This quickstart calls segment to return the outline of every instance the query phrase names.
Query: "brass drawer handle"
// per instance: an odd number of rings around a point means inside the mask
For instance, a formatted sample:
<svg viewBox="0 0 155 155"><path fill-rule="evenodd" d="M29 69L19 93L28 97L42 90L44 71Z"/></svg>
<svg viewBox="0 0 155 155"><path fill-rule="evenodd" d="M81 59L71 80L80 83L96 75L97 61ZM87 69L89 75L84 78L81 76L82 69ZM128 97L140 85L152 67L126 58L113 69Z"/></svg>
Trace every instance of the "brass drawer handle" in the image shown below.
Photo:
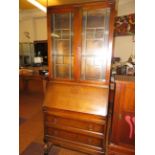
<svg viewBox="0 0 155 155"><path fill-rule="evenodd" d="M89 124L88 130L92 131L93 129L93 125L91 124Z"/></svg>
<svg viewBox="0 0 155 155"><path fill-rule="evenodd" d="M58 135L58 131L54 131L54 135Z"/></svg>
<svg viewBox="0 0 155 155"><path fill-rule="evenodd" d="M91 139L93 138L88 138L88 143L91 144L93 140Z"/></svg>
<svg viewBox="0 0 155 155"><path fill-rule="evenodd" d="M57 123L57 118L54 118L53 121L53 123Z"/></svg>

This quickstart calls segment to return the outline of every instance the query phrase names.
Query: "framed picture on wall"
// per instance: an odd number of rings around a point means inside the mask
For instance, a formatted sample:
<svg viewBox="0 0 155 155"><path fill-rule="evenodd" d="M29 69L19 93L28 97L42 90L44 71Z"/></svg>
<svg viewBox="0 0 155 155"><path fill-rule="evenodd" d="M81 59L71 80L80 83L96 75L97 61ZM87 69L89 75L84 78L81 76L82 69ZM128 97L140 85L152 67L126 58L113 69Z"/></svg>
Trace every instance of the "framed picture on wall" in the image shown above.
<svg viewBox="0 0 155 155"><path fill-rule="evenodd" d="M135 14L128 14L130 15L119 16L115 18L114 34L116 36L132 35L136 34L135 33Z"/></svg>

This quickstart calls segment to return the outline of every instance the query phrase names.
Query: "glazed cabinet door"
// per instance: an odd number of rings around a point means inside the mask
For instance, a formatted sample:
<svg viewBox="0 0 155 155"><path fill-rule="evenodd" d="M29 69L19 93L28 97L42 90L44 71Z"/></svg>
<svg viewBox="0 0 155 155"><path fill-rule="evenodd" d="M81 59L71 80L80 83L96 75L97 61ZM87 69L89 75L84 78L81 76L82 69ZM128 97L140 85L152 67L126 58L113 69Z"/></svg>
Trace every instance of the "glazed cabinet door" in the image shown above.
<svg viewBox="0 0 155 155"><path fill-rule="evenodd" d="M113 11L111 11L111 5L104 2L100 2L100 3L72 5L60 7L55 7L48 10L48 39L49 49L48 47L49 55L49 74L52 79L61 80L66 80L73 81L102 83L102 85L104 81L107 85L109 81L111 56L112 52L110 47L112 46L113 23L112 19L114 18Z"/></svg>
<svg viewBox="0 0 155 155"><path fill-rule="evenodd" d="M81 62L81 70L80 79L82 80L97 81L101 81L105 80L106 76L106 69L107 57L108 45L109 27L110 9L106 8L95 8L91 9L83 9L82 18L82 43Z"/></svg>
<svg viewBox="0 0 155 155"><path fill-rule="evenodd" d="M48 15L49 25L49 38L50 44L49 46L50 50L50 54L51 58L49 64L50 62L50 73L54 79L66 79L70 80L73 79L74 58L73 45L74 31L73 33L74 16L74 12L71 10L67 11L65 10L61 12L54 11L50 14Z"/></svg>

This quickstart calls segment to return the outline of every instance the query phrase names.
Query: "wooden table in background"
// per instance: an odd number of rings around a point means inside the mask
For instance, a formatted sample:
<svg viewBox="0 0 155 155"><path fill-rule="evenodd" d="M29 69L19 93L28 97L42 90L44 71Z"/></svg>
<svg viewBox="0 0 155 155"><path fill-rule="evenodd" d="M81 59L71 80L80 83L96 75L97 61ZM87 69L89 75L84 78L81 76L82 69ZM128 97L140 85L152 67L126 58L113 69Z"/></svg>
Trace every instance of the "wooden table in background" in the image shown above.
<svg viewBox="0 0 155 155"><path fill-rule="evenodd" d="M20 90L29 91L30 88L31 89L35 90L34 89L38 91L42 90L45 95L46 90L46 86L47 76L41 75L39 74L39 70L47 70L47 66L44 67L29 67L23 68L19 70L19 84ZM37 84L33 84L33 88L32 89L32 85L31 88L30 87L29 85L32 80L34 82L32 83L37 83Z"/></svg>

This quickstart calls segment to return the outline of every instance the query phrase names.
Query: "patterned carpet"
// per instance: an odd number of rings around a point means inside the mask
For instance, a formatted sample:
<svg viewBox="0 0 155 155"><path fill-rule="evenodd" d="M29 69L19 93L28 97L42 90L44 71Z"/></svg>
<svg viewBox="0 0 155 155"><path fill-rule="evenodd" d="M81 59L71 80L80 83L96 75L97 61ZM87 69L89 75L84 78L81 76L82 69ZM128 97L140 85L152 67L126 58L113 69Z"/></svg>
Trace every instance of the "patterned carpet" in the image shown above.
<svg viewBox="0 0 155 155"><path fill-rule="evenodd" d="M35 142L32 142L21 155L43 155L43 145ZM58 155L58 154L60 150L58 147L54 146L49 153L49 155Z"/></svg>
<svg viewBox="0 0 155 155"><path fill-rule="evenodd" d="M21 155L43 155L43 146L41 144L33 142L34 143L31 143Z"/></svg>
<svg viewBox="0 0 155 155"><path fill-rule="evenodd" d="M44 98L43 94L39 93L22 92L24 93L20 93L20 95L19 102L20 100L19 109L19 114L20 112L19 119L19 154L22 155L43 155L43 143L44 145L43 138L44 133L43 135L44 130L43 125L43 114L42 110L43 96ZM50 155L86 155L86 154L79 152L55 146L53 146L50 151L49 154Z"/></svg>

